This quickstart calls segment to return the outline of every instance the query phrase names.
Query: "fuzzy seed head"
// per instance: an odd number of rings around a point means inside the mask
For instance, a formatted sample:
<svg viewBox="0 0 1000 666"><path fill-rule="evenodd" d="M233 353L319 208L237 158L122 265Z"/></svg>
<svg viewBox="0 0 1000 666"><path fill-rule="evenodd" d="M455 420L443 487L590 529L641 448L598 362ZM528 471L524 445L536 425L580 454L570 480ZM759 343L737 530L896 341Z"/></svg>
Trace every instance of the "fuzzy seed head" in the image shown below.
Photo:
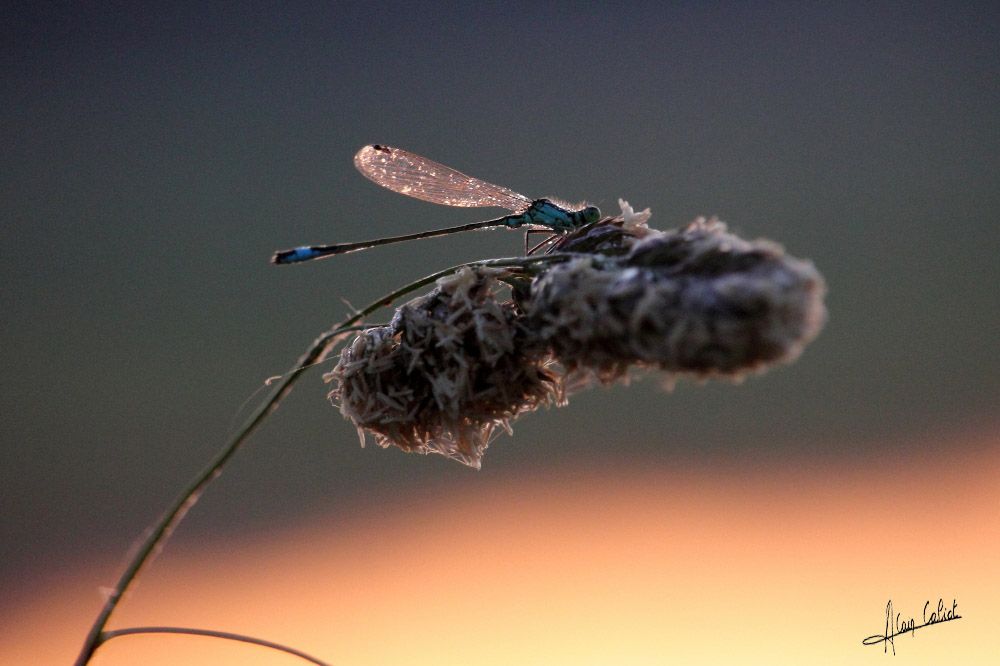
<svg viewBox="0 0 1000 666"><path fill-rule="evenodd" d="M510 431L509 422L519 415L562 400L561 385L545 347L531 343L529 334L519 323L514 305L497 297L499 270L466 268L439 281L435 290L400 307L389 325L363 331L342 351L338 364L324 378L335 385L329 397L340 404L342 414L354 422L364 443L365 432L372 433L382 447L393 445L407 451L442 454L478 469L483 453L498 427Z"/></svg>
<svg viewBox="0 0 1000 666"><path fill-rule="evenodd" d="M626 254L620 257L586 256L551 268L535 281L526 305L528 325L552 348L558 361L570 372L575 383L593 378L605 383L626 379L630 368L657 369L668 372L668 379L678 374L736 379L775 363L793 360L819 331L825 321L824 282L811 263L788 257L780 246L766 241L746 241L728 233L723 222L699 219L680 232L653 232L633 243Z"/></svg>

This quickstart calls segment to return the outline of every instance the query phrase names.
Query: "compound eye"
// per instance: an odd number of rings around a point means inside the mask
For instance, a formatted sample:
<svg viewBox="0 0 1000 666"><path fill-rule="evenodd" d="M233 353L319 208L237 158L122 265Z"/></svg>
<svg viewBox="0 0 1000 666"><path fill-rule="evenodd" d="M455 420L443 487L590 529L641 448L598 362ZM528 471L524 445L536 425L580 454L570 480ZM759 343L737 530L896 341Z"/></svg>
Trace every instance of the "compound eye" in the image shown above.
<svg viewBox="0 0 1000 666"><path fill-rule="evenodd" d="M583 217L587 224L597 222L601 218L601 214L600 210L596 207L592 206L587 206L583 211Z"/></svg>

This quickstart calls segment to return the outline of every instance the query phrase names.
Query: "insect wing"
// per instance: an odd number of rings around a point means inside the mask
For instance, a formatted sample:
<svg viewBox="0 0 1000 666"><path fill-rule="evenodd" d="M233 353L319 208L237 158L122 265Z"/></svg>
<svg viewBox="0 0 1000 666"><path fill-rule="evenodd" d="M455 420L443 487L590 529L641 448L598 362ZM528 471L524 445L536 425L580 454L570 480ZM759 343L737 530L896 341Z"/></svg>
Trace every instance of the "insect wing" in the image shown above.
<svg viewBox="0 0 1000 666"><path fill-rule="evenodd" d="M355 156L354 164L361 173L374 182L397 193L442 205L458 207L499 207L514 212L526 210L531 204L530 199L509 189L480 180L418 155L401 149L379 145L364 146Z"/></svg>

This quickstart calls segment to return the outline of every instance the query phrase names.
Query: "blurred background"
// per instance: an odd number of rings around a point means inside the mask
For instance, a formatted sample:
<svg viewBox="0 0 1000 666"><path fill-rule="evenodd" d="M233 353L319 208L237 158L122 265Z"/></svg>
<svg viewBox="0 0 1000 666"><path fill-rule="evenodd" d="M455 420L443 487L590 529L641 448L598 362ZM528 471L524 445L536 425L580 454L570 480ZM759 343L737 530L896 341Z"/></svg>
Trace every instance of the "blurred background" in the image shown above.
<svg viewBox="0 0 1000 666"><path fill-rule="evenodd" d="M394 144L533 197L552 195L616 211L619 196L653 212L652 227L675 228L700 215L719 215L741 237L769 237L816 264L828 281L829 324L798 361L737 385L681 383L669 394L654 380L578 394L566 408L526 416L490 447L479 473L447 460L358 445L355 431L328 402L320 370L307 376L198 504L112 623L198 625L283 640L339 664L439 663L858 663L885 656L860 640L884 629L886 601L919 618L925 600L957 597L963 620L895 639L912 664L983 655L1000 609L1000 380L998 294L1000 109L1000 11L995 3L643 3L599 10L577 3L260 3L173 7L52 2L18 4L3 23L0 200L3 414L0 424L0 663L68 663L137 538L223 443L243 402L269 377L286 371L321 330L398 285L461 261L520 254L523 236L498 230L405 244L296 267L269 266L271 252L300 244L359 240L484 219L491 212L438 207L381 190L354 171L351 156L366 143ZM201 638L126 638L103 647L95 663L296 663L290 658Z"/></svg>

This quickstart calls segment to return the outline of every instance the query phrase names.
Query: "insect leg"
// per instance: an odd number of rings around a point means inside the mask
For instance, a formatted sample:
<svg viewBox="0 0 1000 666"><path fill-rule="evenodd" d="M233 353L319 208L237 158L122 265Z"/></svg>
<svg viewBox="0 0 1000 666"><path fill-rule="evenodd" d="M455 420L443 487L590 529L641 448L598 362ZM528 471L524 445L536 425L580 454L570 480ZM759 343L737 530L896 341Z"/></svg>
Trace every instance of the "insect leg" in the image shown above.
<svg viewBox="0 0 1000 666"><path fill-rule="evenodd" d="M549 229L528 229L525 231L524 242L524 246L525 256L530 255L532 251L529 251L529 239L531 234L547 233L545 234L551 233Z"/></svg>

